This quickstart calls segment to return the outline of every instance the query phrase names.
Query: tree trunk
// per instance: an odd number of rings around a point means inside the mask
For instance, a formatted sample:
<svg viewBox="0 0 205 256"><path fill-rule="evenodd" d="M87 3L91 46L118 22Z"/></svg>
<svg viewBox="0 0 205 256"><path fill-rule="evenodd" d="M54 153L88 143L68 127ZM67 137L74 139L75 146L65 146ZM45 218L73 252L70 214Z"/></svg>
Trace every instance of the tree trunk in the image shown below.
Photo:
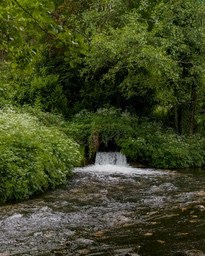
<svg viewBox="0 0 205 256"><path fill-rule="evenodd" d="M182 135L189 134L190 130L190 121L189 119L190 115L189 104L187 103L182 103L178 108L178 117L177 115L178 119L178 133Z"/></svg>
<svg viewBox="0 0 205 256"><path fill-rule="evenodd" d="M179 128L179 123L178 110L178 106L175 106L174 109L174 124L176 133L180 134L178 133L180 133Z"/></svg>
<svg viewBox="0 0 205 256"><path fill-rule="evenodd" d="M190 127L189 131L190 135L193 135L196 130L196 118L195 120L196 112L196 107L197 97L196 86L193 85L191 89L191 96L190 111L190 122L189 129Z"/></svg>

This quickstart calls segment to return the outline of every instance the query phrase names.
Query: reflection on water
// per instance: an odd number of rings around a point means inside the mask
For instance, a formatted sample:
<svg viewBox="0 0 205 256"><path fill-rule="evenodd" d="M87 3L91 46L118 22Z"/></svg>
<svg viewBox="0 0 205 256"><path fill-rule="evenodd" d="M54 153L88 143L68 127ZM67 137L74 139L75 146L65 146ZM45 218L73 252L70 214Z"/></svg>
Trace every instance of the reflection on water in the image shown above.
<svg viewBox="0 0 205 256"><path fill-rule="evenodd" d="M84 255L97 256L102 255L135 256L139 255L144 256L184 256L205 255L205 178L204 171L181 172L173 171L160 171L107 165L103 166L98 165L75 169L72 179L66 187L46 194L42 197L34 199L14 205L0 206L0 256L13 255Z"/></svg>

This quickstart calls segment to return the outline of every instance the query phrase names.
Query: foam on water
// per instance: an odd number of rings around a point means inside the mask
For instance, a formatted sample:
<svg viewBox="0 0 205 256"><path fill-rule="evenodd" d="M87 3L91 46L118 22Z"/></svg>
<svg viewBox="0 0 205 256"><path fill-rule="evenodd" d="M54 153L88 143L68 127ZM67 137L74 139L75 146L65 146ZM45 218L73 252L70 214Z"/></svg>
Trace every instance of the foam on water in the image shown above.
<svg viewBox="0 0 205 256"><path fill-rule="evenodd" d="M85 172L89 173L98 174L108 175L115 174L120 174L132 176L141 175L158 175L167 174L167 172L161 171L157 171L152 169L142 168L134 168L128 165L127 163L126 156L118 152L98 152L96 155L95 165L91 165L81 168L75 168L74 172L80 173L79 172L85 173Z"/></svg>
<svg viewBox="0 0 205 256"><path fill-rule="evenodd" d="M86 173L84 172L90 173L107 175L116 174L120 174L132 176L141 175L160 175L167 174L167 172L161 171L152 170L152 169L135 168L127 166L122 166L108 165L110 164L104 165L100 165L96 164L98 165L91 165L81 168L75 168L74 172L79 173L79 172Z"/></svg>

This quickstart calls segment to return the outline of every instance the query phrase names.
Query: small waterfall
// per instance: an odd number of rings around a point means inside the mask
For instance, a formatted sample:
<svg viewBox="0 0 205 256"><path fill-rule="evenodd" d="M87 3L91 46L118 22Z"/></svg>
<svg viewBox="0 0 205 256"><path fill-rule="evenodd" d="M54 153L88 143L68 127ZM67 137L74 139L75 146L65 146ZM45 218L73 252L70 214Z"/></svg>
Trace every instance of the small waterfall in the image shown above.
<svg viewBox="0 0 205 256"><path fill-rule="evenodd" d="M118 152L97 152L95 160L95 165L112 165L123 166L127 166L127 161L126 156Z"/></svg>

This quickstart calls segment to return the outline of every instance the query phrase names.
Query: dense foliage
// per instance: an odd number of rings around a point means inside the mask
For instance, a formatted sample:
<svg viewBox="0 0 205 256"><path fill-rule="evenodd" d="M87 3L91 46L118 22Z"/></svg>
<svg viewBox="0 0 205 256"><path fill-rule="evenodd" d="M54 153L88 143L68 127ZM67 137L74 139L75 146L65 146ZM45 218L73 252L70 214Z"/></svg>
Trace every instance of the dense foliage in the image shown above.
<svg viewBox="0 0 205 256"><path fill-rule="evenodd" d="M71 167L76 165L74 153L78 148L68 137L78 142L84 150L87 159L93 159L97 150L120 150L126 154L130 160L160 168L199 167L204 165L205 101L205 57L205 2L201 0L142 0L138 1L112 0L75 0L1 0L0 5L0 106L1 110L2 170L0 177L5 181L1 183L2 200L24 198L50 187L54 187L64 181ZM8 106L24 109L22 113L3 110ZM65 141L65 147L57 146ZM8 126L8 132L3 128ZM49 155L46 150L53 153Z"/></svg>
<svg viewBox="0 0 205 256"><path fill-rule="evenodd" d="M180 136L173 133L173 131L166 131L157 125L152 123L152 124L146 122L139 125L137 130L138 134L134 138L130 138L121 142L122 151L131 161L140 163L154 167L159 168L175 169L180 168L191 168L203 167L205 164L205 140L200 136L194 136L189 138Z"/></svg>
<svg viewBox="0 0 205 256"><path fill-rule="evenodd" d="M199 135L188 137L176 135L172 129L167 130L159 124L145 120L132 116L128 113L124 113L119 110L113 109L101 109L94 113L84 111L74 117L66 132L82 145L85 145L88 154L87 156L92 161L97 151L101 150L105 151L116 150L123 152L127 157L130 162L135 162L159 168L177 168L200 167L205 166L205 140Z"/></svg>
<svg viewBox="0 0 205 256"><path fill-rule="evenodd" d="M205 52L205 29L204 25L205 13L205 2L200 0L176 1L157 0L153 1L135 1L113 0L88 1L83 0L75 1L50 1L8 0L3 0L0 6L0 32L2 36L1 53L2 67L1 102L11 102L20 105L28 104L39 107L43 110L61 113L68 117L84 109L92 111L109 106L114 106L138 115L152 118L159 118L163 122L172 127L178 134L194 134L204 122L203 114L205 93L204 86L204 73L205 61L203 57Z"/></svg>
<svg viewBox="0 0 205 256"><path fill-rule="evenodd" d="M58 185L65 183L67 179L71 174L71 169L81 163L82 157L79 147L74 141L70 139L54 125L47 127L40 122L36 117L24 112L18 112L11 109L0 110L0 175L1 179L0 188L0 201L25 199L35 194L42 192L49 188L54 188Z"/></svg>

